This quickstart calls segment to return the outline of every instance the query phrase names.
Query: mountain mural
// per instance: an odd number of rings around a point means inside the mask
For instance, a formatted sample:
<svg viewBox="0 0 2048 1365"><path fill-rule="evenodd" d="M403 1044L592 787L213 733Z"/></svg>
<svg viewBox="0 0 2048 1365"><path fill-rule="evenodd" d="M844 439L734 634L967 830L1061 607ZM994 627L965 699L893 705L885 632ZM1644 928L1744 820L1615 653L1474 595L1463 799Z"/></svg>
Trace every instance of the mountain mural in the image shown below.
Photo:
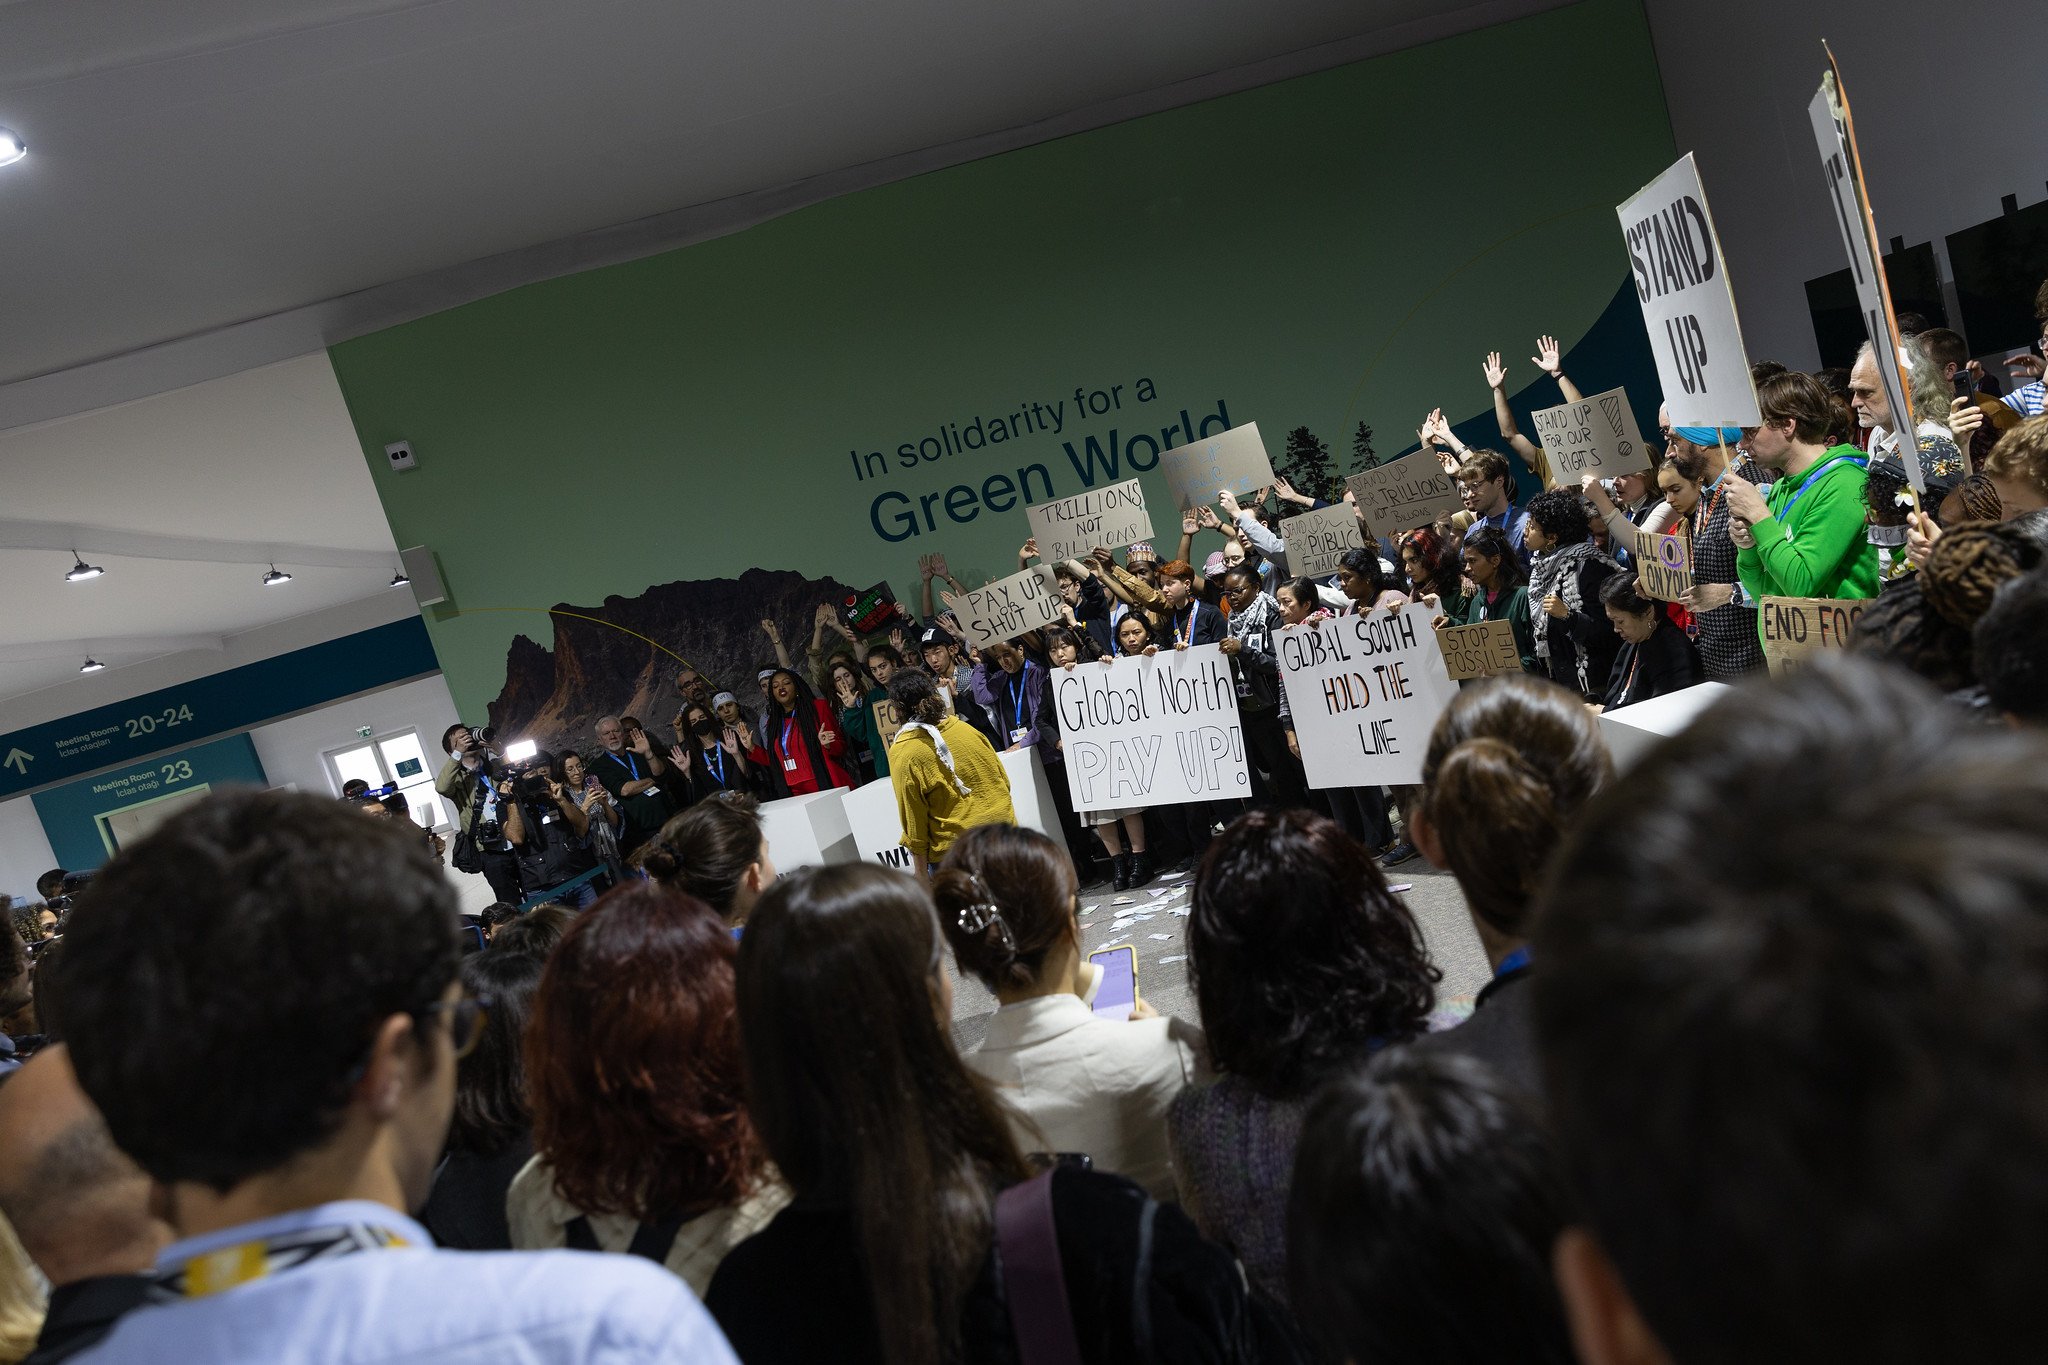
<svg viewBox="0 0 2048 1365"><path fill-rule="evenodd" d="M673 739L672 725L680 704L674 685L680 665L669 650L706 674L716 689L732 690L751 711L759 712L762 699L756 671L775 665L774 649L759 623L774 619L800 672L820 603L842 604L859 592L833 579L810 579L794 572L750 569L736 579L682 581L653 586L634 598L608 597L598 606L563 603L554 608L551 648L521 634L507 650L505 687L487 710L501 741L532 739L550 751L595 749L594 723L605 714L635 715L645 722L657 746Z"/></svg>

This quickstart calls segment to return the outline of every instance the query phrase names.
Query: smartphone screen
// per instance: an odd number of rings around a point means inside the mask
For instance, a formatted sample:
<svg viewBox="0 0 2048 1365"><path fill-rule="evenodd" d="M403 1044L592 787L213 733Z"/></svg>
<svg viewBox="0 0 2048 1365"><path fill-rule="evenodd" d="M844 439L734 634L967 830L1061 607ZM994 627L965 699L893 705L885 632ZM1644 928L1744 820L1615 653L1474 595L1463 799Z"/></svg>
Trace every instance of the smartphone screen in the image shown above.
<svg viewBox="0 0 2048 1365"><path fill-rule="evenodd" d="M1090 955L1090 961L1102 969L1103 976L1093 1002L1093 1013L1100 1018L1127 1022L1136 1004L1137 994L1135 949L1130 945L1098 951Z"/></svg>

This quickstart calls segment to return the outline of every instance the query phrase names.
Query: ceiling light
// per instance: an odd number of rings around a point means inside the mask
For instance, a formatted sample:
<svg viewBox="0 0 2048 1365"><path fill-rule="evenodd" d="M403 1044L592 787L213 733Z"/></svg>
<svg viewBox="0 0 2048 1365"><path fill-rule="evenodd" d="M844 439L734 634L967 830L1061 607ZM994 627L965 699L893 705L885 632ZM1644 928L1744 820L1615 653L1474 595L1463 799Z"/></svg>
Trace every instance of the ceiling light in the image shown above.
<svg viewBox="0 0 2048 1365"><path fill-rule="evenodd" d="M104 573L104 569L99 566L88 565L74 550L75 565L65 576L67 582L79 582L98 577Z"/></svg>
<svg viewBox="0 0 2048 1365"><path fill-rule="evenodd" d="M20 136L5 128L0 128L0 166L4 166L20 160L26 155L26 147Z"/></svg>
<svg viewBox="0 0 2048 1365"><path fill-rule="evenodd" d="M393 576L388 585L393 588L409 585L411 581L401 567Z"/></svg>
<svg viewBox="0 0 2048 1365"><path fill-rule="evenodd" d="M269 570L263 577L261 581L264 586L279 586L291 582L293 577L290 573L279 571L273 562Z"/></svg>
<svg viewBox="0 0 2048 1365"><path fill-rule="evenodd" d="M79 671L82 675L100 671L105 668L104 664L89 656L81 666Z"/></svg>

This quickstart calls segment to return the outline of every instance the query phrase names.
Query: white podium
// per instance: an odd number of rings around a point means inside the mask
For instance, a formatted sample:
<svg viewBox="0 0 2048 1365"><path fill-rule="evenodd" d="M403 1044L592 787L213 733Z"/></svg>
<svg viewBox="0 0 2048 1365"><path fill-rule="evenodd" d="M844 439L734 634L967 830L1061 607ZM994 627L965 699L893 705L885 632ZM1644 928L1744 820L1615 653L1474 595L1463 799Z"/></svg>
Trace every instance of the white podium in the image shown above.
<svg viewBox="0 0 2048 1365"><path fill-rule="evenodd" d="M780 872L799 867L858 861L860 855L852 836L844 801L855 794L836 788L826 791L767 802L759 806L759 816L773 862Z"/></svg>
<svg viewBox="0 0 2048 1365"><path fill-rule="evenodd" d="M1632 705L1599 716L1600 729L1619 773L1633 766L1662 740L1685 731L1700 714L1718 702L1730 690L1726 684L1708 681L1668 695Z"/></svg>
<svg viewBox="0 0 2048 1365"><path fill-rule="evenodd" d="M842 804L859 858L901 868L909 867L909 852L901 846L902 828L892 783L878 780L844 795ZM1035 829L1060 842L1064 839L1044 767L1035 749L1001 752L999 756L1010 780L1010 794L1018 825Z"/></svg>

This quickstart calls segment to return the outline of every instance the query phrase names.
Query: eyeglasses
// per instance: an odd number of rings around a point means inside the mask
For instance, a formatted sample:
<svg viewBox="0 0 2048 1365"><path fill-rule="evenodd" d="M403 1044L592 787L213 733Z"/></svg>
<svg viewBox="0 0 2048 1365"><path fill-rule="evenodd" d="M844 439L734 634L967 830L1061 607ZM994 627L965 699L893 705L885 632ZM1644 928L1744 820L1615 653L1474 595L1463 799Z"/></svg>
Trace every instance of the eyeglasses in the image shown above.
<svg viewBox="0 0 2048 1365"><path fill-rule="evenodd" d="M470 1054L479 1043L492 1001L488 997L478 998L465 996L452 1001L440 1001L414 1012L416 1020L445 1011L449 1013L449 1036L457 1060Z"/></svg>

